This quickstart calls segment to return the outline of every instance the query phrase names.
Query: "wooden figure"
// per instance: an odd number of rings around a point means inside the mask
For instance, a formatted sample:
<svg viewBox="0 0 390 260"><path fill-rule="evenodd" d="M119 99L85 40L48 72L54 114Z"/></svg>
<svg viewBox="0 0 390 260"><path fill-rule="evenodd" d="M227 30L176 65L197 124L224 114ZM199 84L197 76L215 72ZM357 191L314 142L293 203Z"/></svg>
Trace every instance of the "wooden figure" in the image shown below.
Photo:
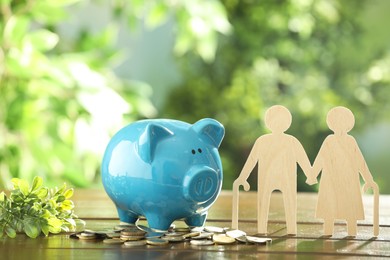
<svg viewBox="0 0 390 260"><path fill-rule="evenodd" d="M333 234L334 223L335 219L342 219L347 221L348 236L356 236L357 230L357 220L364 220L364 211L360 186L359 172L365 182L363 190L365 191L371 187L374 192L374 234L376 237L379 233L379 191L378 186L374 181L356 141L348 132L353 128L355 121L353 113L348 109L344 107L335 107L328 112L327 119L327 126L335 133L330 135L325 139L313 164L313 178L317 178L318 174L322 171L319 187L319 191L316 212L316 217L324 219L324 235L329 236Z"/></svg>
<svg viewBox="0 0 390 260"><path fill-rule="evenodd" d="M292 116L288 109L283 106L277 105L267 109L265 116L265 124L271 133L259 137L256 141L242 170L239 176L233 183L233 201L232 224L232 228L238 228L238 201L239 187L242 185L245 191L249 190L250 186L247 180L254 167L258 164L258 213L258 233L262 234L266 234L271 193L275 190L280 190L283 195L287 229L287 234L297 234L296 218L297 200L297 183L296 176L298 163L308 178L312 177L311 170L311 164L300 142L294 137L284 133L290 126L292 121ZM312 183L317 180L308 180L306 181Z"/></svg>

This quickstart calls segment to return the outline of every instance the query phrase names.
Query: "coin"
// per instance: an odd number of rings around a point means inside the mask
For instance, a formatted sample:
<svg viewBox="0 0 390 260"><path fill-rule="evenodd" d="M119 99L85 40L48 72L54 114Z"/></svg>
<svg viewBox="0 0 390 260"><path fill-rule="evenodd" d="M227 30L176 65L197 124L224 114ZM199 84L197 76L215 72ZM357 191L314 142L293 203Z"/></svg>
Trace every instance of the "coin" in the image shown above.
<svg viewBox="0 0 390 260"><path fill-rule="evenodd" d="M188 238L195 237L200 235L200 232L193 232L189 233L183 235L184 238Z"/></svg>
<svg viewBox="0 0 390 260"><path fill-rule="evenodd" d="M77 237L82 240L92 240L96 239L96 235L92 233L89 233L83 232L79 234L78 233Z"/></svg>
<svg viewBox="0 0 390 260"><path fill-rule="evenodd" d="M113 238L119 238L120 237L120 233L112 232L113 233L109 233L105 234L108 236L106 237Z"/></svg>
<svg viewBox="0 0 390 260"><path fill-rule="evenodd" d="M82 232L78 235L84 237L95 237L96 236L95 233L91 232Z"/></svg>
<svg viewBox="0 0 390 260"><path fill-rule="evenodd" d="M195 227L191 229L191 232L202 232L204 229L204 227Z"/></svg>
<svg viewBox="0 0 390 260"><path fill-rule="evenodd" d="M214 234L213 237L213 241L217 244L230 244L235 243L236 240L234 238L230 237L225 234Z"/></svg>
<svg viewBox="0 0 390 260"><path fill-rule="evenodd" d="M220 227L211 226L207 226L203 228L205 229L204 230L208 232L215 233L225 233L225 229Z"/></svg>
<svg viewBox="0 0 390 260"><path fill-rule="evenodd" d="M155 232L147 232L145 236L147 238L151 238L156 237L158 238L163 236L164 234L165 233Z"/></svg>
<svg viewBox="0 0 390 260"><path fill-rule="evenodd" d="M173 230L176 232L190 232L190 228L188 227L177 227Z"/></svg>
<svg viewBox="0 0 390 260"><path fill-rule="evenodd" d="M230 230L226 232L226 235L230 237L235 238L243 236L247 235L246 234L244 231L238 230Z"/></svg>
<svg viewBox="0 0 390 260"><path fill-rule="evenodd" d="M171 232L167 233L166 232L165 236L170 236L171 237L178 236L182 236L186 233Z"/></svg>
<svg viewBox="0 0 390 260"><path fill-rule="evenodd" d="M149 238L145 241L147 241L147 244L152 245L160 246L165 245L167 245L169 242L166 240L159 238Z"/></svg>
<svg viewBox="0 0 390 260"><path fill-rule="evenodd" d="M210 240L191 240L190 243L192 245L201 246L214 245L214 242Z"/></svg>
<svg viewBox="0 0 390 260"><path fill-rule="evenodd" d="M125 236L121 235L120 238L121 240L126 241L132 241L141 240L145 238L144 236Z"/></svg>
<svg viewBox="0 0 390 260"><path fill-rule="evenodd" d="M142 230L141 230L134 226L133 228L126 228L120 231L121 235L130 236L145 236L146 232Z"/></svg>
<svg viewBox="0 0 390 260"><path fill-rule="evenodd" d="M136 227L135 226L134 224L119 224L121 225L116 225L114 228L114 230L120 231L126 228L132 227Z"/></svg>
<svg viewBox="0 0 390 260"><path fill-rule="evenodd" d="M207 239L212 238L210 237L214 234L213 233L207 232L202 232L197 236L191 237L191 239L199 240L203 239Z"/></svg>
<svg viewBox="0 0 390 260"><path fill-rule="evenodd" d="M144 238L143 240L133 241L128 241L124 242L124 244L126 247L141 246L146 245L147 243L147 242Z"/></svg>
<svg viewBox="0 0 390 260"><path fill-rule="evenodd" d="M110 244L122 244L125 242L120 239L116 238L111 238L113 239L105 239L104 238L103 243Z"/></svg>
<svg viewBox="0 0 390 260"><path fill-rule="evenodd" d="M268 242L272 242L272 239L270 238L264 238L252 236L246 236L247 241L251 243L262 244L266 244Z"/></svg>
<svg viewBox="0 0 390 260"><path fill-rule="evenodd" d="M234 238L238 241L243 243L247 243L248 242L246 236L244 235L242 236L241 236Z"/></svg>
<svg viewBox="0 0 390 260"><path fill-rule="evenodd" d="M161 239L171 242L181 242L185 241L185 238L182 236L163 236Z"/></svg>

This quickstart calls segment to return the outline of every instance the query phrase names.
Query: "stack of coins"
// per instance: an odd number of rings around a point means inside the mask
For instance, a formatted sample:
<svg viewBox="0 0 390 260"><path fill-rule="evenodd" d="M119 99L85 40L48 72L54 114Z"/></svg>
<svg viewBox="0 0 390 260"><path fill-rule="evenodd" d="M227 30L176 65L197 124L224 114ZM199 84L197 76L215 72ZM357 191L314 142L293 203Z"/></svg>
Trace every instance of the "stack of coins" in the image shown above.
<svg viewBox="0 0 390 260"><path fill-rule="evenodd" d="M124 241L135 241L145 239L146 232L140 229L135 226L130 226L125 228L120 231L120 239Z"/></svg>
<svg viewBox="0 0 390 260"><path fill-rule="evenodd" d="M166 245L170 243L187 242L194 246L228 245L236 243L257 244L266 244L273 241L271 238L258 237L254 236L249 236L243 231L211 226L191 228L187 227L179 227L171 226L167 232L158 232L146 226L126 225L116 225L113 230L99 231L86 230L70 235L71 238L89 241L103 240L104 243L111 244L124 244L126 247L141 246L145 245L162 246Z"/></svg>

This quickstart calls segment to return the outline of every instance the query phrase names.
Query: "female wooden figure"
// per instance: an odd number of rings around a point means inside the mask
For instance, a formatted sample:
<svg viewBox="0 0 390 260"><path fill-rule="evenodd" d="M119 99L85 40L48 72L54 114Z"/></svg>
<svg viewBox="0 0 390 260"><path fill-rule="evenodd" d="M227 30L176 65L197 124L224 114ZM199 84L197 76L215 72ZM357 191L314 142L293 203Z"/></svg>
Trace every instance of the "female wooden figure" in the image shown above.
<svg viewBox="0 0 390 260"><path fill-rule="evenodd" d="M356 236L357 230L357 220L364 220L364 210L362 200L362 194L360 188L360 173L365 182L364 190L371 188L375 191L378 191L378 186L374 181L356 141L348 132L353 128L355 121L354 117L351 111L344 107L335 107L327 114L327 125L334 133L326 138L323 143L313 165L313 176L315 179L322 170L322 173L319 188L318 200L316 212L316 217L324 219L324 235L333 235L334 219L342 219L347 221L348 236Z"/></svg>

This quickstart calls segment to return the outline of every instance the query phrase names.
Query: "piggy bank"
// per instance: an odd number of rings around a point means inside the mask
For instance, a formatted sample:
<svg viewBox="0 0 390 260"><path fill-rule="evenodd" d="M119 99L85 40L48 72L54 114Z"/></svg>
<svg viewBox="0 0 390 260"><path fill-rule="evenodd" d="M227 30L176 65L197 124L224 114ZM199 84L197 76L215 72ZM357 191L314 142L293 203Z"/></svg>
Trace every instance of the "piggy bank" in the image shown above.
<svg viewBox="0 0 390 260"><path fill-rule="evenodd" d="M107 147L102 162L102 179L105 190L116 206L120 220L129 223L135 223L141 215L147 219L150 228L161 231L167 230L174 220L183 219L188 226L202 226L205 222L208 210L220 193L223 175L221 162L218 150L224 136L224 128L217 120L205 118L192 125L181 121L164 119L141 120L126 126L114 135Z"/></svg>

